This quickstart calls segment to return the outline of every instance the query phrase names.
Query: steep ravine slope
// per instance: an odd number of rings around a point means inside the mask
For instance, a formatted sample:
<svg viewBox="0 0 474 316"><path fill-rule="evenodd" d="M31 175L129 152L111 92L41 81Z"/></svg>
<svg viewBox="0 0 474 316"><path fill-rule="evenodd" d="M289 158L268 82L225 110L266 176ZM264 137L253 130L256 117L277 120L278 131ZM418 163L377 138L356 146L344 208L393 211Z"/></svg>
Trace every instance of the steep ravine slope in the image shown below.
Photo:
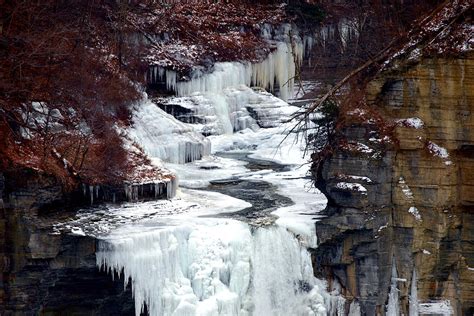
<svg viewBox="0 0 474 316"><path fill-rule="evenodd" d="M456 42L449 36L442 35L431 40L428 49L407 56L397 64L386 69L370 80L364 89L365 107L358 107L346 113L341 123L340 136L346 140L334 148L334 152L319 165L317 186L328 196L329 202L326 212L327 217L315 224L319 245L313 257L317 274L342 285L344 296L358 301L363 315L392 315L399 299L400 313L413 315L437 312L441 314L472 315L474 311L474 121L474 56L472 51L433 53L433 48L441 50L442 45L455 49ZM472 29L470 21L457 22L448 26L454 29ZM381 133L381 124L385 124L386 134ZM470 36L465 47L472 45Z"/></svg>

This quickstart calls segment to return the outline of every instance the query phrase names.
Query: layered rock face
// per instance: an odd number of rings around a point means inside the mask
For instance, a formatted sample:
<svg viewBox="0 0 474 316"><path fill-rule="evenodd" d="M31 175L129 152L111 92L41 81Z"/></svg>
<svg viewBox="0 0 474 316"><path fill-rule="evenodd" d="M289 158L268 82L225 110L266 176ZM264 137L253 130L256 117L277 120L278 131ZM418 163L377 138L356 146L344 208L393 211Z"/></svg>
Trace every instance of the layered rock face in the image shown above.
<svg viewBox="0 0 474 316"><path fill-rule="evenodd" d="M134 315L134 304L130 288L124 289L122 280L113 281L108 274L97 269L95 255L97 241L93 238L79 235L52 234L51 225L60 218L45 211L55 205L65 205L61 210L62 217L72 215L62 209L68 204L64 197L62 186L56 179L30 171L14 175L0 173L0 241L0 268L2 272L0 282L0 315Z"/></svg>
<svg viewBox="0 0 474 316"><path fill-rule="evenodd" d="M319 244L314 254L316 273L342 285L345 297L359 301L363 315L385 315L391 284L395 283L399 290L400 312L406 315L410 312L428 313L430 309L447 307L440 302L448 300L454 315L473 315L474 308L474 55L471 53L463 57L451 58L423 58L419 62L383 72L368 84L365 92L368 109L357 109L347 115L342 132L347 141L346 146L338 146L335 152L323 162L319 171L318 187L328 196L330 202L326 210L327 217L316 224ZM394 127L391 135L380 135L380 126L367 110L380 115L385 123ZM393 264L397 269L393 275Z"/></svg>

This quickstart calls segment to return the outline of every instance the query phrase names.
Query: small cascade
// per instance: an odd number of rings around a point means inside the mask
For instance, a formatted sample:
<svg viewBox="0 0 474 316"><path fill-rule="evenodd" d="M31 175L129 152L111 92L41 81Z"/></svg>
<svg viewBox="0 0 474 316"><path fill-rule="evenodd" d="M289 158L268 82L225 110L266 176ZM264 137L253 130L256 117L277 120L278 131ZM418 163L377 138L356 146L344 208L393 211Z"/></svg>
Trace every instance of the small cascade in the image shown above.
<svg viewBox="0 0 474 316"><path fill-rule="evenodd" d="M387 316L399 316L400 314L399 301L399 291L397 286L397 282L399 281L397 273L396 264L395 259L393 259L392 266L392 272L391 283L388 300L387 307Z"/></svg>
<svg viewBox="0 0 474 316"><path fill-rule="evenodd" d="M158 158L165 162L178 163L185 163L200 159L204 156L209 155L211 148L210 142L191 127L177 120L172 116L163 111L155 104L149 100L144 100L137 108L133 116L133 127L129 130L131 138L135 140L151 158Z"/></svg>
<svg viewBox="0 0 474 316"><path fill-rule="evenodd" d="M253 229L247 224L233 220L215 221L208 219L205 225L190 225L144 231L134 234L125 234L118 238L100 242L97 254L97 264L113 273L122 273L126 284L131 277L137 316L144 310L145 303L150 315L291 315L326 315L322 286L314 277L309 253L298 242L297 238L282 227L260 228Z"/></svg>

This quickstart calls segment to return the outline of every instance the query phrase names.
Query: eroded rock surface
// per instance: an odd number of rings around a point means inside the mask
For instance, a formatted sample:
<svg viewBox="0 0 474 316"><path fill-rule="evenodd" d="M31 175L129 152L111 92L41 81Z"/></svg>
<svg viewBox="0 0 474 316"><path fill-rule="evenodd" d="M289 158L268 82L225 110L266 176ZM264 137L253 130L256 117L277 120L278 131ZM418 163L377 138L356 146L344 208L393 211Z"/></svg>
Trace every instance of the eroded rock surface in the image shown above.
<svg viewBox="0 0 474 316"><path fill-rule="evenodd" d="M365 92L368 108L376 111L386 123L393 125L393 133L388 138L380 134L380 127L371 120L364 120L364 108L348 114L342 132L347 141L346 146L341 146L321 165L318 184L330 201L326 211L328 217L317 223L319 246L313 254L318 275L340 283L347 298L359 300L363 315L385 314L392 277L392 261L396 266L401 312L408 315L410 294L415 294L420 304L449 300L454 315L472 315L474 311L474 69L474 55L470 53L459 57L424 57L418 62L405 63L402 67L384 71L368 84ZM415 270L417 276L416 293L411 289Z"/></svg>

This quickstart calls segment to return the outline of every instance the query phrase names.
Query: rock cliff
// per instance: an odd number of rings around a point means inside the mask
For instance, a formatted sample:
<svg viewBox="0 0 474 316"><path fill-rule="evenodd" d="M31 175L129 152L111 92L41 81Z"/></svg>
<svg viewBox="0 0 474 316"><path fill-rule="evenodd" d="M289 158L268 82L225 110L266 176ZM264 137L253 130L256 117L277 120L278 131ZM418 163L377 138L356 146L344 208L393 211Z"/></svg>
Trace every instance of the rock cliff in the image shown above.
<svg viewBox="0 0 474 316"><path fill-rule="evenodd" d="M437 310L444 310L456 315L472 315L474 311L474 71L474 55L471 50L447 53L439 47L440 37L451 38L450 48L456 45L453 33L449 36L435 36L422 51L414 49L404 57L369 80L363 90L364 106L356 107L345 113L339 123L340 141L330 156L314 167L317 185L328 197L329 203L325 213L327 217L316 224L319 246L314 253L316 274L341 285L343 294L350 300L358 301L363 315L385 315L389 305L390 290L394 284L399 291L400 312L406 315L417 312L423 315ZM461 22L455 19L448 27L455 29L473 28L469 18Z"/></svg>
<svg viewBox="0 0 474 316"><path fill-rule="evenodd" d="M130 288L123 289L123 280L113 281L107 273L97 269L95 255L97 241L93 238L79 235L53 234L51 227L54 222L72 215L71 211L64 211L72 201L64 194L62 186L56 178L29 170L14 174L0 173L0 268L2 272L0 279L0 314L9 315L134 315L134 304ZM53 212L52 208L59 212Z"/></svg>

